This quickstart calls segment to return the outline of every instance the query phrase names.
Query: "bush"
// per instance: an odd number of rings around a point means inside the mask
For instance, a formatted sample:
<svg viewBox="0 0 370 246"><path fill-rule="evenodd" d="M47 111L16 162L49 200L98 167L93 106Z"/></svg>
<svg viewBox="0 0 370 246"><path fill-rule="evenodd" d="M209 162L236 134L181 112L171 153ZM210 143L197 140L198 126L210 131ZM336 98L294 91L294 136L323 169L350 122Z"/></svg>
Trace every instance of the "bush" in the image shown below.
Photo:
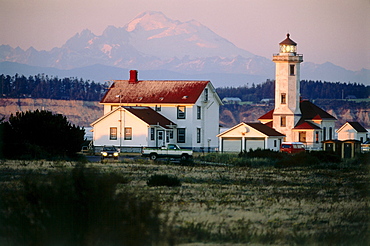
<svg viewBox="0 0 370 246"><path fill-rule="evenodd" d="M149 186L165 186L172 187L181 186L181 181L176 177L171 177L167 175L153 175L148 179L147 184Z"/></svg>
<svg viewBox="0 0 370 246"><path fill-rule="evenodd" d="M101 173L95 169L79 166L70 171L62 171L45 174L35 171L23 174L18 185L5 185L0 188L0 237L11 245L77 245L151 245L157 243L161 234L161 227L165 221L159 218L162 211L157 200L146 195L142 195L123 190L117 193L117 185L129 182L125 177L112 173Z"/></svg>
<svg viewBox="0 0 370 246"><path fill-rule="evenodd" d="M85 130L68 122L66 117L60 114L53 114L52 112L43 110L35 110L37 111L17 112L15 116L12 114L7 122L0 122L0 146L3 146L3 154L5 158L14 159L50 159L70 157L74 157L76 152L80 151L83 143Z"/></svg>
<svg viewBox="0 0 370 246"><path fill-rule="evenodd" d="M259 148L255 150L250 149L247 153L247 151L240 152L238 156L241 157L256 158L260 158L277 159L281 159L285 157L286 155L286 153L275 151L268 149L261 149Z"/></svg>

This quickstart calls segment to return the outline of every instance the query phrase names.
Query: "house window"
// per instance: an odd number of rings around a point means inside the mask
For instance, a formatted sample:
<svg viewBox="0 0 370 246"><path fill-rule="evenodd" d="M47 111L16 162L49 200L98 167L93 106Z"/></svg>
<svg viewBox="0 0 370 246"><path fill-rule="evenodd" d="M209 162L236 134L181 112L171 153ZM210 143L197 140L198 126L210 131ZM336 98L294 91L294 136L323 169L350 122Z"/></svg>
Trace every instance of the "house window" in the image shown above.
<svg viewBox="0 0 370 246"><path fill-rule="evenodd" d="M281 116L280 120L281 120L280 124L281 122L281 127L286 127L286 117L285 116Z"/></svg>
<svg viewBox="0 0 370 246"><path fill-rule="evenodd" d="M326 127L324 127L323 130L323 136L322 137L324 142L326 139Z"/></svg>
<svg viewBox="0 0 370 246"><path fill-rule="evenodd" d="M117 127L111 127L110 130L110 140L117 140Z"/></svg>
<svg viewBox="0 0 370 246"><path fill-rule="evenodd" d="M201 119L201 107L199 106L197 106L197 119Z"/></svg>
<svg viewBox="0 0 370 246"><path fill-rule="evenodd" d="M155 129L154 128L150 128L150 140L155 140Z"/></svg>
<svg viewBox="0 0 370 246"><path fill-rule="evenodd" d="M177 142L180 143L185 143L186 129L184 128L178 128L177 131Z"/></svg>
<svg viewBox="0 0 370 246"><path fill-rule="evenodd" d="M205 88L204 91L204 101L208 101L208 88Z"/></svg>
<svg viewBox="0 0 370 246"><path fill-rule="evenodd" d="M304 131L300 132L299 133L299 142L306 143L306 132Z"/></svg>
<svg viewBox="0 0 370 246"><path fill-rule="evenodd" d="M124 140L132 140L132 128L130 127L125 127L124 130Z"/></svg>
<svg viewBox="0 0 370 246"><path fill-rule="evenodd" d="M160 112L161 110L161 105L156 105L155 107L155 111Z"/></svg>
<svg viewBox="0 0 370 246"><path fill-rule="evenodd" d="M315 133L315 139L316 143L319 143L319 133L317 130Z"/></svg>
<svg viewBox="0 0 370 246"><path fill-rule="evenodd" d="M197 128L197 143L201 143L201 128Z"/></svg>
<svg viewBox="0 0 370 246"><path fill-rule="evenodd" d="M281 96L281 104L286 104L286 93L282 93Z"/></svg>
<svg viewBox="0 0 370 246"><path fill-rule="evenodd" d="M277 147L277 140L274 140L274 147Z"/></svg>
<svg viewBox="0 0 370 246"><path fill-rule="evenodd" d="M290 76L294 76L295 74L295 65L290 65Z"/></svg>
<svg viewBox="0 0 370 246"><path fill-rule="evenodd" d="M170 139L173 139L173 130L167 130L166 133L166 139L167 143L170 142Z"/></svg>
<svg viewBox="0 0 370 246"><path fill-rule="evenodd" d="M177 109L177 119L185 119L186 117L186 107L184 106L178 106Z"/></svg>
<svg viewBox="0 0 370 246"><path fill-rule="evenodd" d="M334 139L332 138L333 132L332 127L329 127L329 140Z"/></svg>

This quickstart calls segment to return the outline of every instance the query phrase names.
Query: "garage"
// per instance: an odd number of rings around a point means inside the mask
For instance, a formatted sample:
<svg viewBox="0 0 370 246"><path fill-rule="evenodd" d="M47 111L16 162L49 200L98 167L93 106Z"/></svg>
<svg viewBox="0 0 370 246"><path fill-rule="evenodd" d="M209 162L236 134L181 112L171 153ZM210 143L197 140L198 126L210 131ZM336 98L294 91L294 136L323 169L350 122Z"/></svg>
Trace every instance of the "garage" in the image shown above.
<svg viewBox="0 0 370 246"><path fill-rule="evenodd" d="M241 138L224 138L222 142L222 151L225 152L240 152L242 149L242 142Z"/></svg>
<svg viewBox="0 0 370 246"><path fill-rule="evenodd" d="M254 150L259 148L261 149L265 149L265 142L264 138L256 138L248 139L248 137L245 141L245 150L248 151L251 149Z"/></svg>
<svg viewBox="0 0 370 246"><path fill-rule="evenodd" d="M281 143L285 136L274 129L268 126L261 123L251 123L243 122L217 135L219 139L220 149L223 152L234 152L249 151L250 149L255 150L259 148L262 149L270 149L275 151L279 151L280 147L277 143Z"/></svg>

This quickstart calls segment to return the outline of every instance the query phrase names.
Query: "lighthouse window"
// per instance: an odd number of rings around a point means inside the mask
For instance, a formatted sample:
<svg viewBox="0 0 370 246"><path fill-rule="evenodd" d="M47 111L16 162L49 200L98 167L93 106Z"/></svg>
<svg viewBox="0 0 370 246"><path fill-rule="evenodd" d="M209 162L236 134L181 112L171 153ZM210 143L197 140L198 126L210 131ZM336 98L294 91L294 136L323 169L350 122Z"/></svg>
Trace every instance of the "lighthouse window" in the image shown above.
<svg viewBox="0 0 370 246"><path fill-rule="evenodd" d="M285 116L281 116L281 120L280 124L281 122L281 127L286 127L286 117Z"/></svg>
<svg viewBox="0 0 370 246"><path fill-rule="evenodd" d="M293 76L295 75L295 65L290 65L290 75Z"/></svg>
<svg viewBox="0 0 370 246"><path fill-rule="evenodd" d="M286 93L282 93L281 96L281 104L286 104Z"/></svg>

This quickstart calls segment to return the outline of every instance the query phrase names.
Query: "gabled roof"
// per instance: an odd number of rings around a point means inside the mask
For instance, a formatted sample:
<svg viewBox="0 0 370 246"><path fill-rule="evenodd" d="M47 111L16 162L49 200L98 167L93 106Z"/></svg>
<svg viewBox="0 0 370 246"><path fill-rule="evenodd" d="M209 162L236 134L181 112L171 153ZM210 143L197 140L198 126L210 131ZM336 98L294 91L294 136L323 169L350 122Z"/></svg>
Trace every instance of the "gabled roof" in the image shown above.
<svg viewBox="0 0 370 246"><path fill-rule="evenodd" d="M219 137L227 133L232 131L242 125L246 125L254 129L267 136L279 136L284 137L285 135L266 125L261 123L252 123L242 122L237 125L229 129L228 130L217 135L217 137Z"/></svg>
<svg viewBox="0 0 370 246"><path fill-rule="evenodd" d="M301 119L308 120L321 120L326 119L335 120L337 119L322 109L311 102L307 100L304 100L300 102L301 118ZM273 117L274 109L273 109L260 117L259 120L273 120Z"/></svg>
<svg viewBox="0 0 370 246"><path fill-rule="evenodd" d="M258 118L258 120L273 120L273 115L274 109L271 110L265 114Z"/></svg>
<svg viewBox="0 0 370 246"><path fill-rule="evenodd" d="M352 128L358 132L369 132L358 122L347 122L336 131L339 132L347 125L350 125Z"/></svg>
<svg viewBox="0 0 370 246"><path fill-rule="evenodd" d="M321 128L313 123L312 123L301 118L293 129L298 130L310 130L321 129Z"/></svg>
<svg viewBox="0 0 370 246"><path fill-rule="evenodd" d="M170 128L167 126L171 126L172 125L174 126L177 125L173 122L149 107L122 107L148 124L149 125L159 125L165 128Z"/></svg>
<svg viewBox="0 0 370 246"><path fill-rule="evenodd" d="M128 80L115 80L114 82L102 99L100 103L112 103L117 104L122 103L123 105L129 103L152 103L163 104L167 103L188 104L194 104L198 99L205 88L210 81L176 81L154 80L143 80L133 83Z"/></svg>
<svg viewBox="0 0 370 246"><path fill-rule="evenodd" d="M260 132L268 136L285 136L285 135L266 125L267 124L257 123L244 123L246 124Z"/></svg>
<svg viewBox="0 0 370 246"><path fill-rule="evenodd" d="M321 119L331 119L335 120L337 119L322 109L311 102L307 100L304 100L300 102L300 109L302 114L302 118L306 120Z"/></svg>
<svg viewBox="0 0 370 246"><path fill-rule="evenodd" d="M164 128L170 128L169 126L173 125L175 126L176 124L151 108L149 107L117 107L117 108L104 115L92 123L91 124L92 126L108 117L109 116L118 111L122 108L126 110L149 125L158 125Z"/></svg>

